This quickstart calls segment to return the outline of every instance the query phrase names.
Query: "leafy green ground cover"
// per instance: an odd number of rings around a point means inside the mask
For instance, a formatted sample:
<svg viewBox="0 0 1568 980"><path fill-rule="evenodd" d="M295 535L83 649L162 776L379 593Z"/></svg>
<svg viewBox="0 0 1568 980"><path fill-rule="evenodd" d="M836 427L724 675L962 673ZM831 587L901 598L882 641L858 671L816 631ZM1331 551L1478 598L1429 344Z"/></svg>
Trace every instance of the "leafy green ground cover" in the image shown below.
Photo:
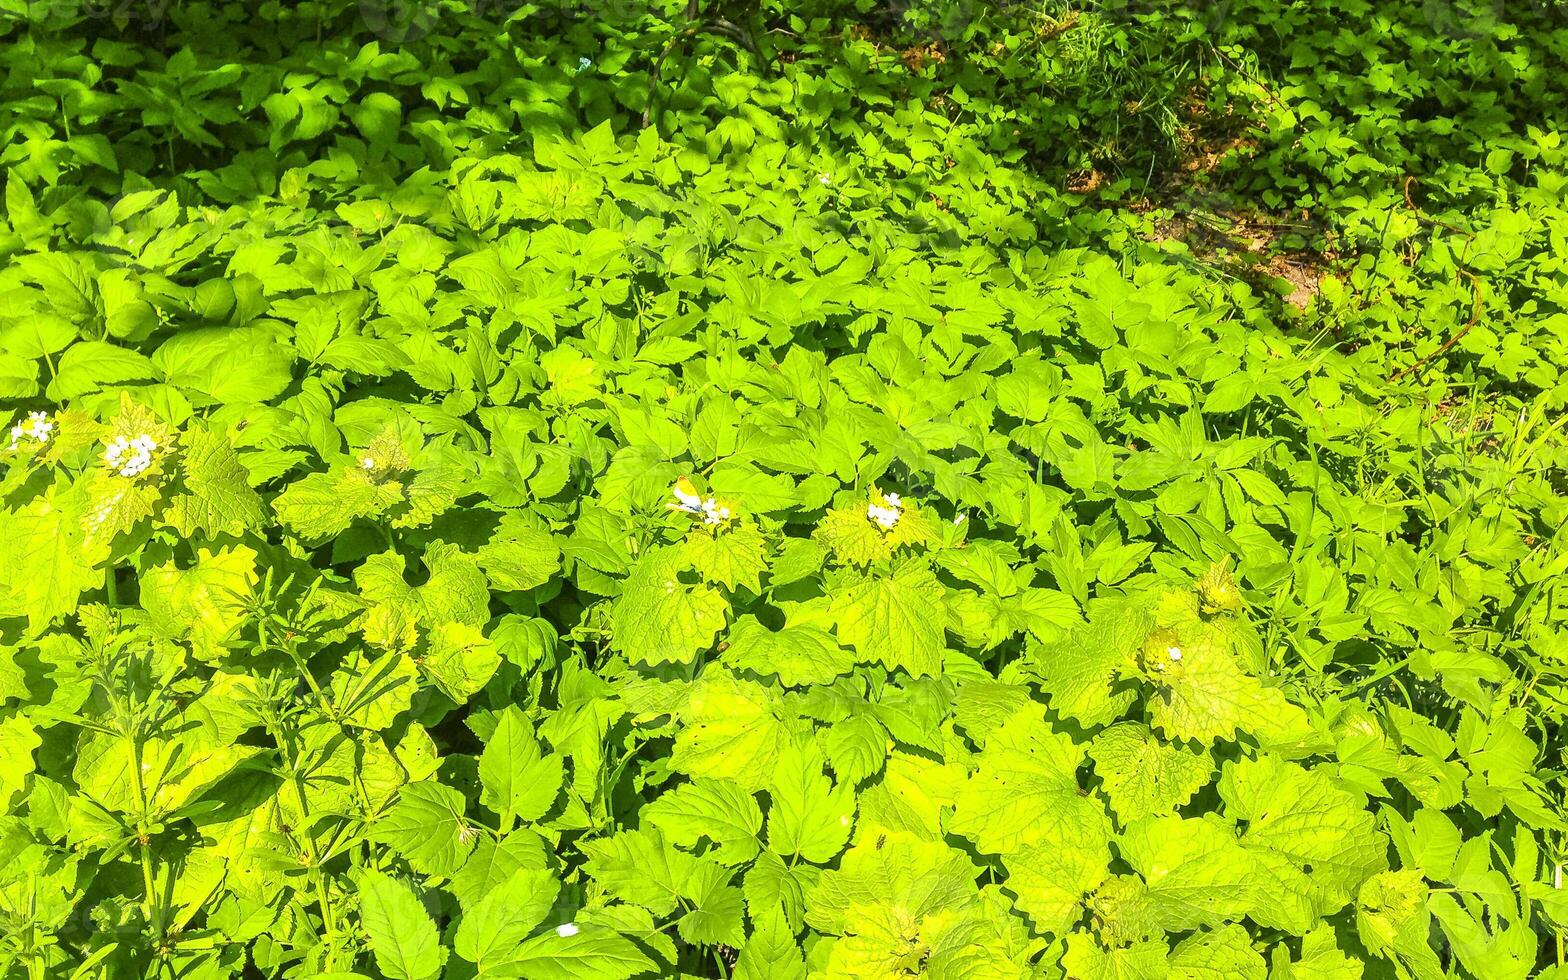
<svg viewBox="0 0 1568 980"><path fill-rule="evenodd" d="M907 10L845 0L709 5L1 2L0 394L11 413L0 496L0 964L5 977L809 978L1565 978L1564 715L1568 708L1564 475L1568 300L1563 11L1548 3L915 4Z"/></svg>

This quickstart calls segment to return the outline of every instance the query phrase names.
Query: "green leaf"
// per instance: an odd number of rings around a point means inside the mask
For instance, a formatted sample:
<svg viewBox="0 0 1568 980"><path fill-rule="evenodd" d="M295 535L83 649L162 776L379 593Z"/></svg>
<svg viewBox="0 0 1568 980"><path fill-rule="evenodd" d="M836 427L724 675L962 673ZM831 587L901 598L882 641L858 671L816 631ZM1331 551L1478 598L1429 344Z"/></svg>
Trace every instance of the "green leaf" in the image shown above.
<svg viewBox="0 0 1568 980"><path fill-rule="evenodd" d="M516 950L510 961L496 968L497 975L519 977L525 980L623 980L655 969L655 964L629 939L609 929L585 923L577 926L575 931L559 929L545 932L529 940Z"/></svg>
<svg viewBox="0 0 1568 980"><path fill-rule="evenodd" d="M446 622L438 624L431 632L428 647L422 665L423 669L443 692L454 701L461 704L479 692L494 674L502 661L494 644L475 627L460 622Z"/></svg>
<svg viewBox="0 0 1568 980"><path fill-rule="evenodd" d="M253 596L258 579L256 569L257 553L249 547L237 546L215 550L198 547L194 564L181 570L173 561L148 569L141 578L143 607L160 633L170 638L188 640L197 656L212 660L219 659L226 644L246 621L247 601Z"/></svg>
<svg viewBox="0 0 1568 980"><path fill-rule="evenodd" d="M1268 970L1262 955L1256 951L1246 930L1238 925L1227 925L1215 930L1200 932L1189 937L1177 945L1170 958L1169 980L1268 980Z"/></svg>
<svg viewBox="0 0 1568 980"><path fill-rule="evenodd" d="M32 724L25 717L14 715L0 722L0 808L6 808L11 798L26 789L27 779L34 771L33 752L42 744L42 740Z"/></svg>
<svg viewBox="0 0 1568 980"><path fill-rule="evenodd" d="M409 783L400 790L398 801L391 810L372 825L369 836L374 840L388 844L418 872L429 875L451 875L459 869L473 847L475 831L468 826L464 817L465 803L461 794L446 785L432 781Z"/></svg>
<svg viewBox="0 0 1568 980"><path fill-rule="evenodd" d="M75 491L62 493L53 488L20 509L0 516L0 536L7 544L6 560L0 563L0 613L25 616L34 632L76 609L81 593L102 583L103 575L95 566L108 557L104 542L86 542L83 527L82 495Z"/></svg>
<svg viewBox="0 0 1568 980"><path fill-rule="evenodd" d="M1138 910L1139 919L1170 933L1236 920L1273 900L1262 889L1249 854L1237 843L1234 833L1217 821L1172 815L1146 818L1130 825L1116 844L1124 860L1141 875L1147 887Z"/></svg>
<svg viewBox="0 0 1568 980"><path fill-rule="evenodd" d="M1267 687L1241 667L1231 650L1210 637L1183 642L1168 649L1179 650L1180 660L1160 656L1157 650L1151 658L1157 696L1150 699L1151 722L1171 739L1193 739L1203 743L1234 738L1237 730L1255 731L1267 724L1265 720L1286 715L1292 710L1280 689Z"/></svg>
<svg viewBox="0 0 1568 980"><path fill-rule="evenodd" d="M1135 722L1123 722L1104 730L1093 741L1089 753L1112 809L1123 824L1128 824L1142 817L1167 813L1184 804L1213 777L1215 766L1207 752L1163 742L1144 726Z"/></svg>
<svg viewBox="0 0 1568 980"><path fill-rule="evenodd" d="M418 671L411 658L401 653L390 653L341 667L333 673L331 688L331 699L344 725L377 731L390 727L397 716L410 708L417 686Z"/></svg>
<svg viewBox="0 0 1568 980"><path fill-rule="evenodd" d="M194 427L181 434L179 466L182 492L175 494L165 518L170 525L187 537L203 532L210 534L237 534L261 528L266 520L261 497L249 485L247 472L227 439L220 434Z"/></svg>
<svg viewBox="0 0 1568 980"><path fill-rule="evenodd" d="M547 583L561 568L561 553L551 533L525 523L513 514L507 514L502 520L495 534L477 553L477 560L492 588L498 591L526 591Z"/></svg>
<svg viewBox="0 0 1568 980"><path fill-rule="evenodd" d="M716 529L711 532L705 528L694 528L681 543L684 563L698 572L705 581L720 584L732 591L741 586L755 594L761 592L760 577L767 568L762 534L754 524L743 522L727 528Z"/></svg>
<svg viewBox="0 0 1568 980"><path fill-rule="evenodd" d="M886 729L869 714L859 714L830 726L823 735L823 745L830 767L841 784L856 786L882 769L889 749Z"/></svg>
<svg viewBox="0 0 1568 980"><path fill-rule="evenodd" d="M447 639L454 646L472 645L472 639L489 619L489 594L484 577L473 558L451 544L437 542L425 549L420 559L429 572L424 585L412 586L405 580L406 559L393 550L370 556L353 574L363 597L375 603L403 613L421 625L434 626L456 623L471 629L452 633Z"/></svg>
<svg viewBox="0 0 1568 980"><path fill-rule="evenodd" d="M641 808L641 817L662 831L670 841L692 850L704 839L712 842L716 848L708 852L715 860L731 867L754 859L759 849L758 838L763 825L763 814L753 794L732 780L699 778L664 793Z"/></svg>
<svg viewBox="0 0 1568 980"><path fill-rule="evenodd" d="M1362 980L1364 969L1360 960L1352 958L1340 950L1333 925L1324 924L1316 927L1301 940L1301 957L1292 963L1288 946L1284 943L1275 946L1273 951L1269 980Z"/></svg>
<svg viewBox="0 0 1568 980"><path fill-rule="evenodd" d="M1254 921L1300 935L1309 931L1317 920L1346 906L1366 880L1386 867L1388 843L1360 798L1344 788L1326 770L1305 768L1270 756L1226 764L1218 787L1226 806L1226 817L1246 824L1239 840L1269 900L1253 912Z"/></svg>
<svg viewBox="0 0 1568 980"><path fill-rule="evenodd" d="M769 849L792 862L799 857L817 864L827 864L842 850L849 838L854 823L855 799L852 786L844 783L834 785L823 772L824 758L814 742L797 740L787 745L778 755L768 788L771 804L768 812L767 829Z"/></svg>
<svg viewBox="0 0 1568 980"><path fill-rule="evenodd" d="M754 912L752 916L752 928L739 954L734 973L735 980L806 980L806 969L800 946L783 910L776 907L758 914Z"/></svg>
<svg viewBox="0 0 1568 980"><path fill-rule="evenodd" d="M854 653L840 645L829 630L809 625L786 625L778 631L770 630L753 616L738 618L725 637L728 647L721 656L722 661L737 671L750 671L762 676L776 675L783 685L791 687L828 683L853 669L855 662Z"/></svg>
<svg viewBox="0 0 1568 980"><path fill-rule="evenodd" d="M360 899L361 921L370 942L377 966L381 973L392 980L425 980L436 975L441 968L442 958L436 929L414 891L404 882L377 871L365 869L355 877Z"/></svg>
<svg viewBox="0 0 1568 980"><path fill-rule="evenodd" d="M1106 817L1100 803L1082 793L1075 773L1084 759L1084 749L1069 736L1052 730L1031 706L1020 710L992 734L977 761L978 767L960 791L950 827L953 832L970 838L983 853L1005 853L1043 841L1063 827L1087 842L1105 838Z"/></svg>
<svg viewBox="0 0 1568 980"><path fill-rule="evenodd" d="M616 647L635 663L649 664L688 662L697 653L711 646L717 633L724 625L729 606L718 590L706 584L681 582L681 574L687 568L678 549L662 549L644 554L625 584L625 590L614 606L611 622Z"/></svg>
<svg viewBox="0 0 1568 980"><path fill-rule="evenodd" d="M154 352L152 361L169 383L198 395L200 400L227 404L264 403L280 394L292 383L292 352L273 330L260 326L237 328L223 326L188 329L175 333Z"/></svg>
<svg viewBox="0 0 1568 980"><path fill-rule="evenodd" d="M857 650L859 660L878 663L890 669L901 669L916 677L937 675L941 670L946 614L945 592L928 565L915 559L896 565L887 577L867 576L854 581L832 599L831 612L840 642Z"/></svg>
<svg viewBox="0 0 1568 980"><path fill-rule="evenodd" d="M1135 666L1137 654L1153 623L1145 612L1129 603L1117 603L1091 616L1089 625L1071 630L1066 636L1054 642L1030 646L1024 668L1030 676L1037 678L1053 709L1088 726L1106 725L1124 713L1137 699L1137 690L1122 680Z"/></svg>
<svg viewBox="0 0 1568 980"><path fill-rule="evenodd" d="M1417 980L1438 980L1446 975L1431 945L1431 913L1428 907L1428 887L1418 871L1385 871L1370 877L1360 886L1356 907L1356 931L1367 951L1396 963Z"/></svg>
<svg viewBox="0 0 1568 980"><path fill-rule="evenodd" d="M51 400L62 403L99 391L114 388L130 382L151 380L156 370L148 358L137 352L100 341L83 341L72 345L62 354L53 380L46 390Z"/></svg>
<svg viewBox="0 0 1568 980"><path fill-rule="evenodd" d="M307 543L315 543L344 531L357 519L385 513L403 499L403 487L395 481L378 482L359 470L342 467L329 473L312 473L291 484L272 503L279 522Z"/></svg>
<svg viewBox="0 0 1568 980"><path fill-rule="evenodd" d="M691 776L733 779L750 792L767 786L787 731L774 713L769 690L759 685L714 674L694 685L686 708L681 715L683 726L676 736L670 767Z"/></svg>
<svg viewBox="0 0 1568 980"><path fill-rule="evenodd" d="M659 916L669 915L679 907L688 910L681 920L681 931L697 942L740 942L741 892L727 883L733 871L710 858L691 855L672 847L656 828L622 832L604 838L585 842L580 846L589 859L585 870L599 885L620 899L642 906Z"/></svg>
<svg viewBox="0 0 1568 980"><path fill-rule="evenodd" d="M1072 977L1094 978L1102 980L1167 980L1169 968L1167 958L1169 951L1164 942L1142 942L1123 947L1103 948L1090 936L1076 932L1068 938L1068 946L1061 963Z"/></svg>
<svg viewBox="0 0 1568 980"><path fill-rule="evenodd" d="M515 818L527 822L538 820L551 808L561 787L563 773L561 756L543 754L532 725L516 706L507 706L479 758L479 773L483 789L479 801L500 815L502 831L510 830Z"/></svg>
<svg viewBox="0 0 1568 980"><path fill-rule="evenodd" d="M460 920L452 945L458 955L477 965L483 974L490 967L510 961L519 947L536 927L545 920L554 905L561 885L552 872L542 869L516 871L502 884L489 890Z"/></svg>
<svg viewBox="0 0 1568 980"><path fill-rule="evenodd" d="M820 879L821 869L807 863L789 865L780 857L770 851L763 851L745 874L743 888L748 909L753 916L770 909L782 908L792 928L797 932L802 928L807 894Z"/></svg>
<svg viewBox="0 0 1568 980"><path fill-rule="evenodd" d="M741 890L729 884L732 870L702 859L693 867L684 887L687 900L693 907L677 920L677 931L690 944L711 946L718 945L739 946L743 939L743 898Z"/></svg>
<svg viewBox="0 0 1568 980"><path fill-rule="evenodd" d="M585 841L579 846L588 857L586 871L599 885L618 898L647 908L656 915L667 915L676 908L697 858L669 846L659 830L621 831L607 838Z"/></svg>

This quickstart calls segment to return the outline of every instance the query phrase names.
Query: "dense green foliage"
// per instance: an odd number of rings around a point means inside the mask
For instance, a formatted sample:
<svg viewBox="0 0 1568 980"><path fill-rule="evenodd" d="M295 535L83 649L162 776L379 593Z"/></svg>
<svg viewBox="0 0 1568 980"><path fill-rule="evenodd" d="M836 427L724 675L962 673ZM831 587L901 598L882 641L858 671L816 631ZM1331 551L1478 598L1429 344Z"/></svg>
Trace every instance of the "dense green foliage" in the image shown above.
<svg viewBox="0 0 1568 980"><path fill-rule="evenodd" d="M751 0L747 3L1 1L0 393L14 426L0 446L0 970L3 978L825 978L1305 980L1568 977L1563 715L1568 712L1566 416L1568 401L1567 27L1556 5L1408 0L1194 5Z"/></svg>

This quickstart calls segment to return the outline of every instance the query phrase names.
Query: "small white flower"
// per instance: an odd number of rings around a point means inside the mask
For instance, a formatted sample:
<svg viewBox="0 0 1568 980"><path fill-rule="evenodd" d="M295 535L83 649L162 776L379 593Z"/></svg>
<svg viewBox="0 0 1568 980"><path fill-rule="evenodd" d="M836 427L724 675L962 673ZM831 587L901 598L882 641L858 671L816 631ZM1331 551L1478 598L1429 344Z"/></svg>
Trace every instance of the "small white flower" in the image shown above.
<svg viewBox="0 0 1568 980"><path fill-rule="evenodd" d="M152 456L157 447L155 441L145 434L129 439L123 436L116 436L105 449L104 458L107 465L122 477L131 478L139 476L149 468L152 462Z"/></svg>
<svg viewBox="0 0 1568 980"><path fill-rule="evenodd" d="M367 471L374 470L376 467L376 462L372 457L367 455L360 460L360 464L361 468Z"/></svg>
<svg viewBox="0 0 1568 980"><path fill-rule="evenodd" d="M899 494L895 492L886 494L884 499L889 506L895 509L901 508L901 498Z"/></svg>
<svg viewBox="0 0 1568 980"><path fill-rule="evenodd" d="M831 176L826 172L820 172L817 176L817 181L822 185L826 186L831 184Z"/></svg>
<svg viewBox="0 0 1568 980"><path fill-rule="evenodd" d="M578 72L584 72L589 70L593 66L593 62L588 57L584 56L579 59L577 68Z"/></svg>
<svg viewBox="0 0 1568 980"><path fill-rule="evenodd" d="M955 515L952 521L954 526L961 526L967 519L966 513L960 512Z"/></svg>
<svg viewBox="0 0 1568 980"><path fill-rule="evenodd" d="M890 530L897 525L900 517L900 510L895 507L882 507L873 503L868 505L867 514L868 519L874 522L884 530Z"/></svg>
<svg viewBox="0 0 1568 980"><path fill-rule="evenodd" d="M13 426L10 431L11 439L10 448L14 450L24 440L36 442L41 445L47 443L55 430L55 425L46 412L36 411L30 413L25 421Z"/></svg>
<svg viewBox="0 0 1568 980"><path fill-rule="evenodd" d="M577 935L580 931L578 926L574 923L569 922L561 925L556 928L556 934L562 938L568 938Z"/></svg>
<svg viewBox="0 0 1568 980"><path fill-rule="evenodd" d="M1182 660L1182 652L1179 646L1172 646L1168 648L1167 653L1170 660L1174 662L1178 662Z"/></svg>

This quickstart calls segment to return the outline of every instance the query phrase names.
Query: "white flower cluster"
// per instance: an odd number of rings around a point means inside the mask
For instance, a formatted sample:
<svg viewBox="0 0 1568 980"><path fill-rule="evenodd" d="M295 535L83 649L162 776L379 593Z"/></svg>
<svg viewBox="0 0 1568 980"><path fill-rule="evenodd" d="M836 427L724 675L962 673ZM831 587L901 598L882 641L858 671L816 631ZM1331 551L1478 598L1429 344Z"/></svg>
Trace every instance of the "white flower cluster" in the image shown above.
<svg viewBox="0 0 1568 980"><path fill-rule="evenodd" d="M1168 648L1167 653L1170 660L1174 662L1178 662L1182 660L1182 651L1179 646L1172 646Z"/></svg>
<svg viewBox="0 0 1568 980"><path fill-rule="evenodd" d="M36 411L29 414L27 418L19 424L13 425L10 431L10 449L15 450L22 441L33 441L41 445L47 443L54 431L55 425L46 412Z"/></svg>
<svg viewBox="0 0 1568 980"><path fill-rule="evenodd" d="M720 505L714 497L701 498L698 494L684 490L678 485L672 489L672 494L676 499L676 503L670 506L674 509L683 512L702 516L705 524L711 526L720 524L731 518L731 510L726 506Z"/></svg>
<svg viewBox="0 0 1568 980"><path fill-rule="evenodd" d="M827 186L831 184L831 175L826 172L822 172L817 175L817 179L820 184Z"/></svg>
<svg viewBox="0 0 1568 980"><path fill-rule="evenodd" d="M883 498L885 505L879 505L873 502L868 505L867 518L886 531L893 529L897 524L901 516L901 499L898 493L887 493Z"/></svg>
<svg viewBox="0 0 1568 980"><path fill-rule="evenodd" d="M107 447L104 454L105 463L122 477L133 478L143 473L152 464L152 454L157 448L153 439L145 434L129 439L123 436L117 436Z"/></svg>
<svg viewBox="0 0 1568 980"><path fill-rule="evenodd" d="M360 463L361 468L367 471L371 471L377 468L377 464L374 458L368 455L361 458Z"/></svg>

